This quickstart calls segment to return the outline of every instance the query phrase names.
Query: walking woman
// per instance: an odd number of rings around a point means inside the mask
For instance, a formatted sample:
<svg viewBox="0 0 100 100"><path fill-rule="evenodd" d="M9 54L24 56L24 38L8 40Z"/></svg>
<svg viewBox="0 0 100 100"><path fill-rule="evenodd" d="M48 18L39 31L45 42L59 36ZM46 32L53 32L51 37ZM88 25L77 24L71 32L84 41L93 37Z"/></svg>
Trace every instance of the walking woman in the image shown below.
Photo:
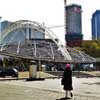
<svg viewBox="0 0 100 100"><path fill-rule="evenodd" d="M71 91L72 89L73 91L72 82L72 72L70 66L70 64L66 64L65 69L61 83L62 83L63 86L64 84L64 89L66 92L66 96L65 97L67 100L68 96L68 92L70 92L70 96L73 97L73 95Z"/></svg>

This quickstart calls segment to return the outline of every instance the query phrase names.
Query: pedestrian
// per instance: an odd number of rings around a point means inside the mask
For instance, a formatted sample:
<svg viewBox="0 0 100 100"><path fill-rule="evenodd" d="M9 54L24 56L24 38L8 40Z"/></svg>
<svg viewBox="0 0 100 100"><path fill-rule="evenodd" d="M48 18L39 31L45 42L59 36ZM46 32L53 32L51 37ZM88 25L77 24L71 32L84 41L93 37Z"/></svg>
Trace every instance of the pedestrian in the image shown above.
<svg viewBox="0 0 100 100"><path fill-rule="evenodd" d="M65 97L67 100L68 96L68 92L69 92L71 97L73 97L72 91L70 90L73 90L72 83L72 72L70 66L70 64L66 64L63 76L61 82L62 85L64 85L63 89L66 91L66 96Z"/></svg>

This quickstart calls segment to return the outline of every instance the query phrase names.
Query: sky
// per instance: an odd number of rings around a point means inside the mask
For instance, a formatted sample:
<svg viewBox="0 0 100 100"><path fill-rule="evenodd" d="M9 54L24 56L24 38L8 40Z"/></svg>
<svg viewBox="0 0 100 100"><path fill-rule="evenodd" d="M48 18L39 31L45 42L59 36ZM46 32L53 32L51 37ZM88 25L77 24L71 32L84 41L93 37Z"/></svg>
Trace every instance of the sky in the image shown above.
<svg viewBox="0 0 100 100"><path fill-rule="evenodd" d="M2 18L2 20L0 21L6 20L10 21L25 20L29 20L38 22L42 24L43 23L48 27L57 26L61 25L62 26L65 24L64 19L64 0L0 0L0 15ZM95 9L100 9L100 0L67 0L67 4L78 4L82 6L82 33L84 36L84 40L90 40L91 38L91 20L92 14L97 10ZM64 39L65 34L65 30L64 27L60 27L58 28L53 28L49 29L52 30L63 43L65 43L65 37Z"/></svg>

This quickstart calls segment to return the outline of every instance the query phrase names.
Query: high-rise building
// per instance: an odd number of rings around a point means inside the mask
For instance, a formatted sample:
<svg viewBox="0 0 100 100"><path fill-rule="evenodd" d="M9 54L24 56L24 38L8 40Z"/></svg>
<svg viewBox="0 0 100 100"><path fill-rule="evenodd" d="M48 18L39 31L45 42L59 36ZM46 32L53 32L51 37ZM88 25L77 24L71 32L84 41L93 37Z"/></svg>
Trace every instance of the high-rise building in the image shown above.
<svg viewBox="0 0 100 100"><path fill-rule="evenodd" d="M100 39L100 10L96 10L94 14L93 12L92 19L92 39L95 40L96 40Z"/></svg>
<svg viewBox="0 0 100 100"><path fill-rule="evenodd" d="M82 30L81 15L81 11L82 13L81 6L80 5L72 4L73 5L66 6L66 12L65 10L66 16L66 34L65 35L66 45L73 47L76 46L80 46L82 41L83 35L82 34Z"/></svg>

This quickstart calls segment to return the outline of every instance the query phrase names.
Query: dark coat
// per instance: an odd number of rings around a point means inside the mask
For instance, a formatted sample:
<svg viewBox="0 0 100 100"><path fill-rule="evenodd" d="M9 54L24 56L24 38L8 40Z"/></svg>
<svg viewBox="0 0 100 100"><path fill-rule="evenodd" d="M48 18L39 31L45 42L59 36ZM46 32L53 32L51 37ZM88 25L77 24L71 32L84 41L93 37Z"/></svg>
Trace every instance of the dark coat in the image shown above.
<svg viewBox="0 0 100 100"><path fill-rule="evenodd" d="M64 85L64 90L73 90L72 85L72 72L69 68L68 70L65 70L63 76L62 81L62 85Z"/></svg>

